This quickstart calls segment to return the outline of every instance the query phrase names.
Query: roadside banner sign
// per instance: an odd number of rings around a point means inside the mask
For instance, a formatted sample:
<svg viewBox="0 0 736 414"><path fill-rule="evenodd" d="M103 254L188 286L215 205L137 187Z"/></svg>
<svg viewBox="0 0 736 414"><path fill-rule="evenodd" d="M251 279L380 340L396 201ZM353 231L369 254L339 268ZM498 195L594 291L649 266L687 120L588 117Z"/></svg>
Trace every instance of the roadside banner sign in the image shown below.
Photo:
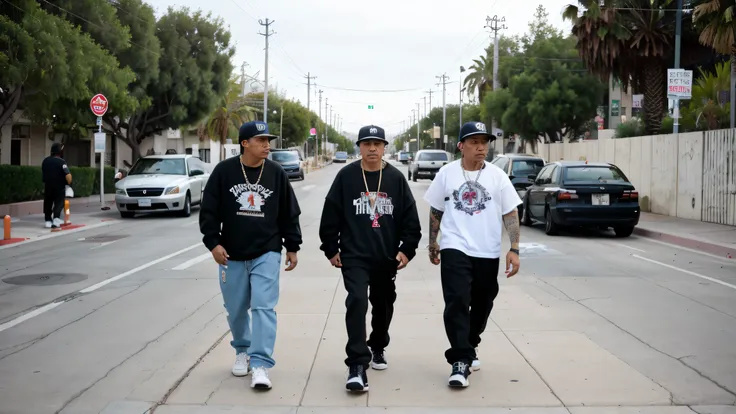
<svg viewBox="0 0 736 414"><path fill-rule="evenodd" d="M675 69L668 69L667 74L667 95L668 99L690 99L692 96L693 70Z"/></svg>

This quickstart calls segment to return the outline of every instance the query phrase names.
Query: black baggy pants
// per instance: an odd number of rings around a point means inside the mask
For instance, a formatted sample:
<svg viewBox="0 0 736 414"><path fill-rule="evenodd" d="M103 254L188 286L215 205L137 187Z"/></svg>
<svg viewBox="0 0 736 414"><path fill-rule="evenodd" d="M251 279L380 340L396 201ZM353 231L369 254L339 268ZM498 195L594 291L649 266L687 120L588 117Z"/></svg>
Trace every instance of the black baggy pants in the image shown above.
<svg viewBox="0 0 736 414"><path fill-rule="evenodd" d="M346 325L348 337L345 364L349 366L354 365L361 365L367 368L372 358L371 349L375 351L382 351L388 346L390 339L388 331L393 315L396 296L396 287L395 283L396 271L376 270L352 266L342 268L343 279L347 295L345 303L346 309ZM370 336L366 342L366 316L369 300L372 307L371 332Z"/></svg>
<svg viewBox="0 0 736 414"><path fill-rule="evenodd" d="M53 218L59 218L60 220L65 200L65 190L54 190L46 189L44 193L44 201L43 206L45 221L52 221Z"/></svg>
<svg viewBox="0 0 736 414"><path fill-rule="evenodd" d="M443 316L446 333L451 347L444 353L448 363L463 362L470 365L476 357L475 349L481 341L480 335L484 332L496 297L499 291L498 277L499 259L492 259L471 257L458 250L450 249L443 249L440 254L441 260L441 278L445 307Z"/></svg>

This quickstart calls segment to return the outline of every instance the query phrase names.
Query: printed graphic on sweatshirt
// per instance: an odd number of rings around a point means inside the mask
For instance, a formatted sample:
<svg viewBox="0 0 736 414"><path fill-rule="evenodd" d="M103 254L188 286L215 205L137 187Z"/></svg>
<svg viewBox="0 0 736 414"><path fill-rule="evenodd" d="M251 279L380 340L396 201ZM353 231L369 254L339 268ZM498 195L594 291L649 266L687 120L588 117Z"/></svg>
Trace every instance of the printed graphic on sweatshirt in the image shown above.
<svg viewBox="0 0 736 414"><path fill-rule="evenodd" d="M261 185L243 183L231 187L229 191L240 205L239 211L236 213L237 215L254 217L263 217L266 215L262 210L262 206L264 206L268 198L273 194L273 190L268 189Z"/></svg>
<svg viewBox="0 0 736 414"><path fill-rule="evenodd" d="M386 215L393 216L394 205L392 204L392 200L386 193L382 192L377 193L375 192L365 193L367 192L361 192L361 196L353 200L353 204L355 207L355 215L368 215L374 229L381 227L378 221L381 216ZM375 202L373 206L371 206L370 198L372 198L375 197Z"/></svg>
<svg viewBox="0 0 736 414"><path fill-rule="evenodd" d="M466 181L458 189L453 191L454 209L467 213L468 215L479 214L486 208L486 202L490 201L491 198L486 189L480 184L474 181Z"/></svg>

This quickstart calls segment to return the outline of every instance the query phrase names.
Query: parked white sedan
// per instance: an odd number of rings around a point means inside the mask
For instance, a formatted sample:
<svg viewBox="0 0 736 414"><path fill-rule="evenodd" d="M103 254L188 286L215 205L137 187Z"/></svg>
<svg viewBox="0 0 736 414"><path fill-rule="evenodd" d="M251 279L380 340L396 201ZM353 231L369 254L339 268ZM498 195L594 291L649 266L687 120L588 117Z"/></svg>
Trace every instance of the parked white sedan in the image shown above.
<svg viewBox="0 0 736 414"><path fill-rule="evenodd" d="M180 216L187 217L191 216L191 207L201 203L203 190L210 175L209 171L200 159L191 155L177 154L175 155L157 155L140 158L133 166L127 176L116 183L116 192L115 199L118 210L123 218L133 218L136 213L177 212Z"/></svg>

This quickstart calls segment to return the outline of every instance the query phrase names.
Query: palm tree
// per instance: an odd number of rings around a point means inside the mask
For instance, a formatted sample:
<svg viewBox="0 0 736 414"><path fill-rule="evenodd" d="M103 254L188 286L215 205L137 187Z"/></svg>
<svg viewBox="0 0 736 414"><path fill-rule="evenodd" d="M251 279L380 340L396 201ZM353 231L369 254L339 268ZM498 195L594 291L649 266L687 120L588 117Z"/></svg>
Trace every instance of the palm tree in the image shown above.
<svg viewBox="0 0 736 414"><path fill-rule="evenodd" d="M736 0L704 0L694 8L693 18L694 23L702 28L699 38L701 44L711 48L720 54L730 55L731 59L730 92L730 128L736 127Z"/></svg>
<svg viewBox="0 0 736 414"><path fill-rule="evenodd" d="M467 93L470 98L476 92L480 102L482 102L487 87L492 84L492 58L488 59L488 54L479 56L479 58L473 60L473 64L468 69L469 73L465 78L463 83L467 90Z"/></svg>
<svg viewBox="0 0 736 414"><path fill-rule="evenodd" d="M200 139L208 138L221 144L221 157L224 157L224 145L229 136L236 136L239 128L243 123L256 119L256 113L262 110L247 105L243 103L245 99L240 95L241 91L241 85L236 78L230 79L230 86L228 92L223 96L219 105L199 125L197 132Z"/></svg>
<svg viewBox="0 0 736 414"><path fill-rule="evenodd" d="M666 110L666 60L672 52L674 25L673 13L664 11L672 8L672 0L578 0L578 4L585 9L581 14L578 5L569 5L563 13L563 18L573 21L573 33L578 39L576 46L588 70L607 82L611 74L620 80L624 88L632 86L637 90L643 91L644 97L643 109L647 132L653 134L658 133Z"/></svg>

